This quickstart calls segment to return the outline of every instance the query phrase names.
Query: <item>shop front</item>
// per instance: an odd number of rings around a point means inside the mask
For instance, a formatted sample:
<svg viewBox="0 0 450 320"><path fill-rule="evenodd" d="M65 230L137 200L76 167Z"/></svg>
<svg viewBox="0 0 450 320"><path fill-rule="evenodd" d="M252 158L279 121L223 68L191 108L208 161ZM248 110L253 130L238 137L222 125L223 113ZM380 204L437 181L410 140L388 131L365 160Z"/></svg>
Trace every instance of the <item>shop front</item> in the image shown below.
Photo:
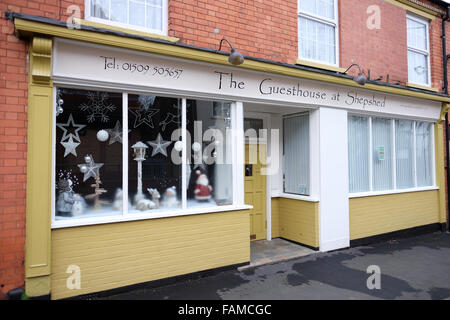
<svg viewBox="0 0 450 320"><path fill-rule="evenodd" d="M85 30L69 30L64 27L16 18L16 28L30 39L30 72L28 122L26 293L31 296L50 295L55 300L219 268L244 265L250 262L250 241L280 237L322 251L336 250L370 237L413 228L436 228L445 222L445 191L442 122L443 96L380 85L357 86L351 79L251 60L238 67L227 65L225 55L139 39L123 41L124 37Z"/></svg>

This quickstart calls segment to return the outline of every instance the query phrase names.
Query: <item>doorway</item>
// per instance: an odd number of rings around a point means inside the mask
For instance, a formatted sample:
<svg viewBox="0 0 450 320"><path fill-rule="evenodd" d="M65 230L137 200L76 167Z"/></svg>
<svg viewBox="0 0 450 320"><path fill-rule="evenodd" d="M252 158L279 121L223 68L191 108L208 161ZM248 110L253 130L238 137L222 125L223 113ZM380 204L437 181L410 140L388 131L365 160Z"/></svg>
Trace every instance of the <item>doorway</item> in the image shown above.
<svg viewBox="0 0 450 320"><path fill-rule="evenodd" d="M245 147L244 197L245 203L254 207L250 211L250 241L263 240L270 240L271 235L268 231L268 217L270 210L267 189L268 191L268 182L267 175L264 174L263 170L267 161L267 139L259 139L257 144L246 136ZM265 114L253 113L245 113L244 124L244 131L251 129L255 130L256 137L260 138L260 130L267 129L269 116Z"/></svg>

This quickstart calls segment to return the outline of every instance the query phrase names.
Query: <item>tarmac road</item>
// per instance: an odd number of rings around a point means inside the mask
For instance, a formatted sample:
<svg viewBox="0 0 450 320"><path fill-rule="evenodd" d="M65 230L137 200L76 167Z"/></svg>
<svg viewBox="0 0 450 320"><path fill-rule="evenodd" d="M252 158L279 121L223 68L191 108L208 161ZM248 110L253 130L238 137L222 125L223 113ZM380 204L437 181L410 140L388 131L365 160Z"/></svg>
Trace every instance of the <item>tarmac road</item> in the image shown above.
<svg viewBox="0 0 450 320"><path fill-rule="evenodd" d="M211 276L180 282L175 284L157 288L144 288L107 297L101 299L120 299L157 300L176 299L191 300L204 299L208 300L251 299L289 300L298 299L450 299L450 234L437 232L431 234L342 250L329 253L316 253L305 257L246 270L242 272L235 270L225 271ZM381 272L379 289L370 290L367 286L367 281L374 273L367 273L367 267L377 265Z"/></svg>

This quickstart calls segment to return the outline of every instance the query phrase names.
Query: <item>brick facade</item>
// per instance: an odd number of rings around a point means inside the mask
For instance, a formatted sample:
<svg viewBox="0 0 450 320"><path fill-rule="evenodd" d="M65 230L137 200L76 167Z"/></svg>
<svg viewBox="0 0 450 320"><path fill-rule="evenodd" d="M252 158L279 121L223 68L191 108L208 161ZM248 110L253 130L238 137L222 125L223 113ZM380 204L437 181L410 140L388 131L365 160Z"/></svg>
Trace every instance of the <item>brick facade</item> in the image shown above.
<svg viewBox="0 0 450 320"><path fill-rule="evenodd" d="M83 16L85 0L1 0L0 5L0 223L0 300L10 290L24 284L24 262L26 191L27 110L27 58L28 44L15 36L13 22L5 20L4 11L11 11L56 19L64 21L68 17L67 8L71 4L79 5ZM168 35L180 38L181 43L217 50L220 38L225 37L240 51L245 55L293 64L297 57L297 0L278 1L272 0L234 0L224 1L202 0L169 0L169 8ZM339 40L340 66L344 68L356 62L366 71L370 68L372 79L389 74L392 82L398 81L403 85L408 81L407 68L406 39L406 14L405 10L382 0L340 0L339 5ZM436 18L430 25L431 66L432 86L441 90L443 82L441 34L441 18ZM375 4L381 8L381 28L377 30L367 30L366 23L368 17L367 8ZM450 53L450 27L447 26L447 47Z"/></svg>

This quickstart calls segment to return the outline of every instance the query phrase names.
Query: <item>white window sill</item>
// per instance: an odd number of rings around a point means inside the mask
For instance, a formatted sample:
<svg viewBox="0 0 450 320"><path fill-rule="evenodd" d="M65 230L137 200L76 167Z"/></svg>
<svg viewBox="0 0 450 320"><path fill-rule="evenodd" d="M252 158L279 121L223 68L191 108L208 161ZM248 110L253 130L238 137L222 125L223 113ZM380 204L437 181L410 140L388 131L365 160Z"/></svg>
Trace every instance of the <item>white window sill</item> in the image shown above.
<svg viewBox="0 0 450 320"><path fill-rule="evenodd" d="M272 195L272 198L284 198L298 200L313 202L319 202L319 199L315 197L309 196L292 194L284 193L279 193L281 194Z"/></svg>
<svg viewBox="0 0 450 320"><path fill-rule="evenodd" d="M406 193L417 192L435 190L439 190L439 187L435 186L430 186L428 187L422 187L405 189L401 189L385 191L362 192L360 193L351 193L349 194L349 198L357 198L364 197L377 196L384 195L397 194Z"/></svg>
<svg viewBox="0 0 450 320"><path fill-rule="evenodd" d="M114 215L105 217L77 218L55 221L52 224L52 229L84 226L93 225L133 221L154 219L175 217L211 213L231 211L246 210L252 209L253 207L249 205L223 205L225 206L203 208L199 207L182 210L182 209L174 211L154 212L151 211L139 213L131 213L124 215Z"/></svg>

